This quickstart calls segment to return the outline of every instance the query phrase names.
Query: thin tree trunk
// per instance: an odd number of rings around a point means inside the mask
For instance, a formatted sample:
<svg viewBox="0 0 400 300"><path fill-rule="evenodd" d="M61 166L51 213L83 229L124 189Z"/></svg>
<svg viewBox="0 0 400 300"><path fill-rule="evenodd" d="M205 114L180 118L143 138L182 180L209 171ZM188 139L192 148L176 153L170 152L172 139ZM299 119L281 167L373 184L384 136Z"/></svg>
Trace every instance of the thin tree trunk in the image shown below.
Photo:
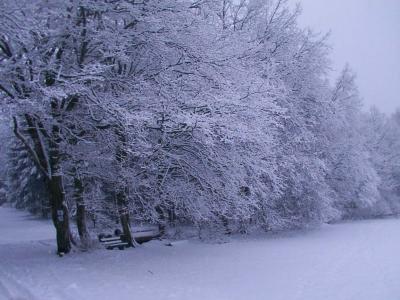
<svg viewBox="0 0 400 300"><path fill-rule="evenodd" d="M78 232L82 246L87 249L90 245L90 237L89 233L87 229L86 214L86 208L83 196L83 184L81 180L76 176L74 178L74 196L76 203L77 212L76 217Z"/></svg>
<svg viewBox="0 0 400 300"><path fill-rule="evenodd" d="M90 245L90 236L88 231L87 228L86 208L84 204L78 203L77 204L77 223L78 231L82 246L87 249Z"/></svg>
<svg viewBox="0 0 400 300"><path fill-rule="evenodd" d="M127 203L126 194L124 191L119 191L116 196L117 200L117 204L119 209L119 215L122 228L124 236L125 236L126 242L128 242L129 246L133 247L134 243L133 238L131 232L129 216L129 212L127 207Z"/></svg>
<svg viewBox="0 0 400 300"><path fill-rule="evenodd" d="M161 237L165 235L166 229L166 220L164 211L160 205L159 205L155 208L158 215L158 224L159 233Z"/></svg>
<svg viewBox="0 0 400 300"><path fill-rule="evenodd" d="M119 212L120 219L124 235L129 245L133 247L136 243L133 238L131 232L129 215L127 194L128 192L127 183L123 181L122 185L119 186L116 194L116 198ZM122 169L126 163L128 154L127 153L127 142L125 134L122 125L116 127L115 132L119 140L116 151L116 159L120 167L122 171Z"/></svg>

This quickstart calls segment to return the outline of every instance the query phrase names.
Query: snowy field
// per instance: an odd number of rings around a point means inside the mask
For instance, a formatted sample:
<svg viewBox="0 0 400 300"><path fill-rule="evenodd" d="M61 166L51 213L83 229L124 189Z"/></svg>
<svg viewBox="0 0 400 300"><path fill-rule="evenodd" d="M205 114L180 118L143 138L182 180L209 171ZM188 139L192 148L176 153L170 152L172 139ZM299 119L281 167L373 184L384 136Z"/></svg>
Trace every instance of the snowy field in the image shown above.
<svg viewBox="0 0 400 300"><path fill-rule="evenodd" d="M400 300L400 219L388 219L328 225L313 231L270 236L232 239L228 244L208 244L191 241L175 242L171 248L158 241L147 243L139 248L122 251L97 249L90 253L76 253L60 258L55 255L54 231L50 223L32 218L27 214L8 208L0 208L0 299L49 300L133 299L144 300L172 299L193 300L203 299L236 300L289 300L294 299L317 300Z"/></svg>

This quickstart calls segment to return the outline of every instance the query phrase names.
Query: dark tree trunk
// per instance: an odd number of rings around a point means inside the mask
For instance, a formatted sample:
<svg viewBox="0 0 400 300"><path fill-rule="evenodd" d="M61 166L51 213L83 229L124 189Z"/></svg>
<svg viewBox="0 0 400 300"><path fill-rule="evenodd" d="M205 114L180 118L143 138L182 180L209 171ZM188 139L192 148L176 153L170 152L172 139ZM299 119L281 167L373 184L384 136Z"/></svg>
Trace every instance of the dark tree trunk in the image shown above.
<svg viewBox="0 0 400 300"><path fill-rule="evenodd" d="M59 254L69 253L71 249L71 241L72 239L69 224L69 213L65 197L65 192L63 182L63 177L60 163L61 157L60 148L61 140L61 131L59 126L56 124L52 126L52 131L49 140L49 161L51 172L49 181L50 183L52 214L53 221L56 228L58 253ZM55 98L51 103L53 113L53 117L57 120L59 116L58 102Z"/></svg>
<svg viewBox="0 0 400 300"><path fill-rule="evenodd" d="M14 134L22 141L29 151L36 165L43 173L46 179L49 192L49 202L51 209L52 220L56 230L57 252L61 254L70 252L71 248L71 234L69 226L69 215L68 208L65 201L65 194L62 173L60 169L60 157L59 146L61 139L59 126L54 125L52 129L52 136L49 135L39 121L29 114L24 115L28 127L27 131L33 143L32 149L26 140L21 134L18 129L16 118L14 118Z"/></svg>
<svg viewBox="0 0 400 300"><path fill-rule="evenodd" d="M69 215L68 208L65 202L65 194L61 175L53 175L49 181L50 198L51 202L52 217L53 223L56 229L57 251L58 254L62 255L70 252L71 248L71 234L69 224Z"/></svg>

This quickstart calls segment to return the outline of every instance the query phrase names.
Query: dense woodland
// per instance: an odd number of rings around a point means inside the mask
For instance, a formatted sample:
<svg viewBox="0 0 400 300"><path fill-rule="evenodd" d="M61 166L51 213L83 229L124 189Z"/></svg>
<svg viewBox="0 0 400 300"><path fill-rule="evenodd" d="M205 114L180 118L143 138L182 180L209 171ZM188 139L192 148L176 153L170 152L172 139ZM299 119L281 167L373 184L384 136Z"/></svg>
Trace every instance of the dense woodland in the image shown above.
<svg viewBox="0 0 400 300"><path fill-rule="evenodd" d="M347 65L335 81L331 80L329 36L298 27L297 20L302 9L290 6L287 0L51 0L1 0L0 5L0 48L1 168L0 195L15 206L52 219L56 229L58 252L69 253L73 243L86 248L91 246L91 236L118 223L128 238L133 224L158 224L162 234L168 235L177 228L192 228L201 237L258 230L273 231L306 227L344 219L382 216L400 212L400 111L388 117L376 109L364 110L353 73Z"/></svg>

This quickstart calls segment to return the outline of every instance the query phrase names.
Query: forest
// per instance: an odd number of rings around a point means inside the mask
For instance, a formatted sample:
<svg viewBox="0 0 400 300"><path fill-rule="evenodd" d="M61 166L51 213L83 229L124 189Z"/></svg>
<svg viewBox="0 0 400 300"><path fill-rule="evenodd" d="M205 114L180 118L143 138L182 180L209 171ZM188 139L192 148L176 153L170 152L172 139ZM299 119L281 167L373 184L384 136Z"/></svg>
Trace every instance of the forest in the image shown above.
<svg viewBox="0 0 400 300"><path fill-rule="evenodd" d="M58 253L69 253L73 247L87 249L93 246L96 234L119 227L133 246L131 227L138 224L159 226L161 237L192 233L201 240L229 234L248 234L258 231L281 231L308 228L342 220L379 217L400 214L400 110L388 116L376 108L366 109L357 88L355 74L347 64L336 79L332 80L329 35L303 28L297 23L302 7L292 5L286 0L1 0L0 5L0 140L0 201L52 220L55 228Z"/></svg>

